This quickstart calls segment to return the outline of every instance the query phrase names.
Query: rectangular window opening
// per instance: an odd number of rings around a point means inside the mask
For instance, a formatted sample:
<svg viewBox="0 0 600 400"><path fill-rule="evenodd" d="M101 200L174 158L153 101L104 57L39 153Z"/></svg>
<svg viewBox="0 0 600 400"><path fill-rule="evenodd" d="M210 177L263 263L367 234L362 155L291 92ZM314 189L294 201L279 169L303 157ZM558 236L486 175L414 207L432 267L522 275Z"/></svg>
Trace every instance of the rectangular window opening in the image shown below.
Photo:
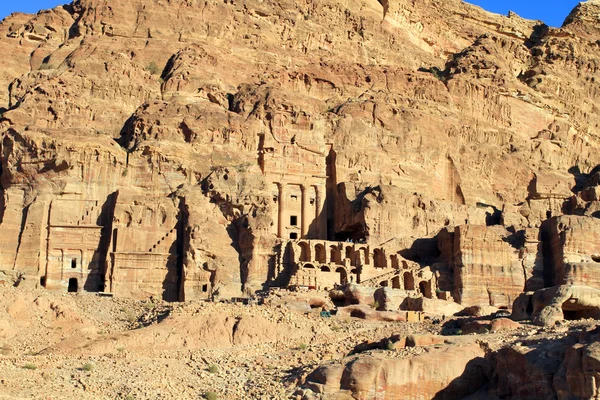
<svg viewBox="0 0 600 400"><path fill-rule="evenodd" d="M293 226L297 226L298 222L297 220L297 216L290 216L290 225Z"/></svg>
<svg viewBox="0 0 600 400"><path fill-rule="evenodd" d="M296 239L298 238L298 234L296 232L292 232L292 234L291 232L289 236L290 238L291 239Z"/></svg>
<svg viewBox="0 0 600 400"><path fill-rule="evenodd" d="M73 269L77 268L77 259L72 259L71 262L71 268L73 268Z"/></svg>

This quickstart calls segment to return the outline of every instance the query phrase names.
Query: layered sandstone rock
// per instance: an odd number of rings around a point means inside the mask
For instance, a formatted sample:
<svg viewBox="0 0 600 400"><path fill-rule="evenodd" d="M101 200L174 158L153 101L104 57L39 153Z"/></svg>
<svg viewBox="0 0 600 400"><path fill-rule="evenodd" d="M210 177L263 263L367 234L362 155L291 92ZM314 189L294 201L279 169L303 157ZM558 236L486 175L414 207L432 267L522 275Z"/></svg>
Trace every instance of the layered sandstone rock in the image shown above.
<svg viewBox="0 0 600 400"><path fill-rule="evenodd" d="M513 235L501 226L490 227L473 225L463 225L456 228L453 234L444 236L445 240L450 240L452 244L442 244L441 247L452 248L453 256L448 267L453 270L454 296L457 302L466 305L489 305L497 307L509 307L513 301L523 290L525 286L523 266L519 258L519 252L510 241L514 241Z"/></svg>
<svg viewBox="0 0 600 400"><path fill-rule="evenodd" d="M593 267L593 240L576 239L596 229L592 220L600 208L592 181L582 188L580 178L592 175L600 160L597 149L598 83L594 76L600 52L595 41L597 2L580 4L559 30L515 16L497 16L460 1L424 2L362 0L309 2L283 0L197 3L187 1L129 2L85 0L32 16L16 14L0 23L0 48L13 55L0 75L2 153L0 219L0 270L19 271L48 288L77 291L109 291L126 296L161 296L168 300L242 296L270 286L285 286L297 278L332 285L359 282L421 292L427 299L449 292L462 304L509 306L520 292L565 282L596 284ZM320 240L327 253L318 256L320 270L298 274L307 261L293 260L295 239ZM563 213L583 213L590 219L558 223L552 240L545 236L545 220ZM545 279L551 257L560 282ZM345 252L331 259L330 247ZM573 227L571 237L559 225Z"/></svg>
<svg viewBox="0 0 600 400"><path fill-rule="evenodd" d="M592 217L572 216L562 216L551 219L549 228L553 270L552 278L555 285L569 284L574 285L587 285L596 287L600 286L600 220Z"/></svg>
<svg viewBox="0 0 600 400"><path fill-rule="evenodd" d="M425 354L406 359L398 358L386 358L384 354L356 357L341 365L333 365L321 367L308 376L306 387L326 397L340 396L344 394L352 396L348 398L371 398L394 399L400 396L406 399L433 398L438 395L447 398L462 398L476 391L487 379L485 374L486 364L483 351L477 344L457 347L442 347ZM480 357L479 363L472 361Z"/></svg>

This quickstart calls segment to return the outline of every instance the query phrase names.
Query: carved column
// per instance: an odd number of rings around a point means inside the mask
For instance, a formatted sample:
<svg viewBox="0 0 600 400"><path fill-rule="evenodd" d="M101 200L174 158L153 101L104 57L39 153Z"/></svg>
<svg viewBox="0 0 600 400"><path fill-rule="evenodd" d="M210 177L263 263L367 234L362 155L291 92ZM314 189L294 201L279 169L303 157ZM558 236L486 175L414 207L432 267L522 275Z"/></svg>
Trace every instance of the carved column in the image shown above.
<svg viewBox="0 0 600 400"><path fill-rule="evenodd" d="M310 214L308 204L309 204L308 197L308 192L309 188L305 185L301 185L302 198L301 199L302 203L301 204L302 213L301 216L301 237L304 238L307 236L312 218Z"/></svg>
<svg viewBox="0 0 600 400"><path fill-rule="evenodd" d="M284 220L283 215L284 217L284 210L286 202L286 192L284 182L277 185L279 190L278 217L278 237L283 238L285 230Z"/></svg>
<svg viewBox="0 0 600 400"><path fill-rule="evenodd" d="M317 228L317 237L321 239L327 239L327 221L326 216L324 212L325 192L321 186L315 186L316 200L316 213L315 220Z"/></svg>

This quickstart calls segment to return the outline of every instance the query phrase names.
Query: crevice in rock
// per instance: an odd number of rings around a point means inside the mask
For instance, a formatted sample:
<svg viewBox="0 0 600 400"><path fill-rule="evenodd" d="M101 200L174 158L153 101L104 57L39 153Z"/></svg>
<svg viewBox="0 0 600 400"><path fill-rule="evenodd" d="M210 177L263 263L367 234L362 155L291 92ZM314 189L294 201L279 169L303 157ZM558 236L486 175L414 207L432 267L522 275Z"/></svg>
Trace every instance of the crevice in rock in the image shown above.
<svg viewBox="0 0 600 400"><path fill-rule="evenodd" d="M195 138L195 134L184 121L182 121L179 126L180 129L184 137L184 141L187 143L191 143Z"/></svg>
<svg viewBox="0 0 600 400"><path fill-rule="evenodd" d="M97 250L100 255L100 259L103 260L100 264L101 267L100 274L104 279L106 276L106 272L107 260L111 247L113 227L113 217L118 195L118 192L113 192L107 196L106 200L102 206L102 209L96 223L103 227L101 233L99 246ZM91 291L105 291L108 283L102 279L102 287L98 288L84 288Z"/></svg>
<svg viewBox="0 0 600 400"><path fill-rule="evenodd" d="M81 36L79 24L84 15L85 7L84 9L81 1L78 1L71 4L62 7L73 16L74 20L73 24L69 27L67 40L75 38Z"/></svg>
<svg viewBox="0 0 600 400"><path fill-rule="evenodd" d="M551 240L551 231L550 226L551 220L547 220L542 223L540 228L541 234L542 247L543 263L543 277L544 287L549 287L554 286L554 255Z"/></svg>
<svg viewBox="0 0 600 400"><path fill-rule="evenodd" d="M243 289L247 282L248 274L248 266L251 256L251 249L242 248L240 241L240 237L244 234L252 235L249 225L247 214L241 214L242 207L233 203L230 197L227 194L224 198L221 193L216 191L214 186L209 180L218 172L222 172L226 174L229 172L226 168L216 168L200 183L204 196L208 197L210 202L217 205L221 214L230 222L225 229L231 240L230 246L238 253L239 271L241 284ZM250 254L250 258L246 256Z"/></svg>
<svg viewBox="0 0 600 400"><path fill-rule="evenodd" d="M383 18L384 20L389 10L389 0L378 0L378 2L382 5L383 9Z"/></svg>
<svg viewBox="0 0 600 400"><path fill-rule="evenodd" d="M548 34L550 29L547 25L542 23L534 26L532 34L524 44L531 50L535 47L540 46L545 38Z"/></svg>
<svg viewBox="0 0 600 400"><path fill-rule="evenodd" d="M6 208L6 202L4 189L1 186L0 188L0 226L3 222L4 216Z"/></svg>
<svg viewBox="0 0 600 400"><path fill-rule="evenodd" d="M524 248L525 244L525 232L524 230L520 230L506 237L503 237L502 240L507 243L516 250L520 250Z"/></svg>
<svg viewBox="0 0 600 400"><path fill-rule="evenodd" d="M442 70L434 66L433 66L429 68L421 67L416 71L420 72L429 73L435 77L437 79L443 83L446 84L449 79L449 71L448 69Z"/></svg>
<svg viewBox="0 0 600 400"><path fill-rule="evenodd" d="M15 254L13 268L16 268L16 263L18 256L26 224L28 214L31 204L27 204L29 205L24 206L22 215L21 220L20 228L17 242L17 246Z"/></svg>
<svg viewBox="0 0 600 400"><path fill-rule="evenodd" d="M232 328L232 343L235 344L236 344L237 341L236 338L238 331L239 325L241 321L241 317L238 317Z"/></svg>
<svg viewBox="0 0 600 400"><path fill-rule="evenodd" d="M177 238L176 242L177 246L177 260L176 264L177 272L177 286L178 290L177 297L180 300L183 296L183 269L185 260L185 256L184 256L189 249L186 248L186 244L189 245L189 241L185 239L185 232L188 225L188 209L185 204L185 197L180 197L178 206L179 214L177 229ZM214 288L214 276L211 274L211 283Z"/></svg>

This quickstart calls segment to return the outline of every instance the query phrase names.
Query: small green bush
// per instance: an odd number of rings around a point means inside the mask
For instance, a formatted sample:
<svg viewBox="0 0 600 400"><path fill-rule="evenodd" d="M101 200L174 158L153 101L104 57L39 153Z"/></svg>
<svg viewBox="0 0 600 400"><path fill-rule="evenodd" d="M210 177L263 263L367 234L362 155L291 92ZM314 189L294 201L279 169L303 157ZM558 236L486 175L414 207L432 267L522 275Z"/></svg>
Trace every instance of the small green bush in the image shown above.
<svg viewBox="0 0 600 400"><path fill-rule="evenodd" d="M387 340L386 345L386 350L391 351L395 351L394 342L390 340Z"/></svg>
<svg viewBox="0 0 600 400"><path fill-rule="evenodd" d="M209 372L212 373L217 373L219 369L218 367L219 366L215 364L211 364L208 369Z"/></svg>
<svg viewBox="0 0 600 400"><path fill-rule="evenodd" d="M152 310L157 306L150 300L144 303L144 308L147 310Z"/></svg>
<svg viewBox="0 0 600 400"><path fill-rule="evenodd" d="M214 392L206 392L204 396L206 400L218 400L218 397L216 393Z"/></svg>
<svg viewBox="0 0 600 400"><path fill-rule="evenodd" d="M30 370L36 370L37 368L37 366L31 363L28 363L24 365L24 368Z"/></svg>
<svg viewBox="0 0 600 400"><path fill-rule="evenodd" d="M308 346L307 345L306 343L301 343L298 347L299 350L306 350Z"/></svg>
<svg viewBox="0 0 600 400"><path fill-rule="evenodd" d="M83 365L81 369L88 372L92 371L94 369L94 365L93 364L88 362Z"/></svg>
<svg viewBox="0 0 600 400"><path fill-rule="evenodd" d="M161 72L161 70L159 66L153 61L152 61L146 66L145 70L150 73L150 74L155 75Z"/></svg>

